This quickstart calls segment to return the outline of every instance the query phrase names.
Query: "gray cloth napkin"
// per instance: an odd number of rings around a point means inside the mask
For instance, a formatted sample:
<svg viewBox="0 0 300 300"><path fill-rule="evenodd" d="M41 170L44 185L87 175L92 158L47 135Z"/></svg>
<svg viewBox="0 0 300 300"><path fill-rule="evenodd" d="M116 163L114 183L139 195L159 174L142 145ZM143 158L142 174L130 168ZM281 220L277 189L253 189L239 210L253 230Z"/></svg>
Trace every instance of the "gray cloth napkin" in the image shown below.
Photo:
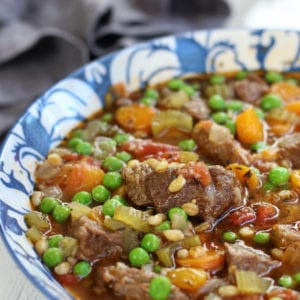
<svg viewBox="0 0 300 300"><path fill-rule="evenodd" d="M88 61L94 58L116 49L131 45L137 42L166 34L198 28L203 28L220 26L229 13L228 6L221 0L77 0L0 0L0 139L33 100L53 84Z"/></svg>

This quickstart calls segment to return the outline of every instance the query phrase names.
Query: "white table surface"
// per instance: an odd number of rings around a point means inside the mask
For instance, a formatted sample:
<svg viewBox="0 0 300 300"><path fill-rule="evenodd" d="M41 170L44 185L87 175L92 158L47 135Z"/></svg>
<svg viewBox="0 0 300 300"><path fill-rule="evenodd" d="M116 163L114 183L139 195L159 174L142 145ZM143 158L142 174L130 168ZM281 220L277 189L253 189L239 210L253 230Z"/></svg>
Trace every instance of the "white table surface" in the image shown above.
<svg viewBox="0 0 300 300"><path fill-rule="evenodd" d="M226 0L232 7L232 14L227 23L227 27L243 27L278 28L300 29L298 14L300 6L300 1L296 0ZM0 240L0 300L46 300L46 298L25 276L15 263L6 248L1 239Z"/></svg>

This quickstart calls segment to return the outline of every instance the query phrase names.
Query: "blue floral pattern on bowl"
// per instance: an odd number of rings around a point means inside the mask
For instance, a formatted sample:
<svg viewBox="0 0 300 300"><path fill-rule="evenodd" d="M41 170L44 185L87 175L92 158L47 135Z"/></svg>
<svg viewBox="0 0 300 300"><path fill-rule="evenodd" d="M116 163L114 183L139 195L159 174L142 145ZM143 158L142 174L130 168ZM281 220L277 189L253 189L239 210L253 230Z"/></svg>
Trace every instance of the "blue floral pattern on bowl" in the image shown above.
<svg viewBox="0 0 300 300"><path fill-rule="evenodd" d="M23 219L24 213L30 210L29 196L32 192L34 187L34 172L36 163L42 160L52 148L58 145L67 133L80 122L87 118L102 107L105 94L110 86L120 82L124 82L129 90L134 90L147 84L151 85L184 74L235 71L242 70L257 70L300 71L300 34L294 31L244 30L213 30L209 31L196 31L177 36L166 37L128 48L97 60L85 66L54 86L37 100L27 111L11 131L1 149L0 158L0 227L3 239L8 249L27 277L50 299L73 299L54 278L51 273L41 262L32 245L25 237L26 226Z"/></svg>

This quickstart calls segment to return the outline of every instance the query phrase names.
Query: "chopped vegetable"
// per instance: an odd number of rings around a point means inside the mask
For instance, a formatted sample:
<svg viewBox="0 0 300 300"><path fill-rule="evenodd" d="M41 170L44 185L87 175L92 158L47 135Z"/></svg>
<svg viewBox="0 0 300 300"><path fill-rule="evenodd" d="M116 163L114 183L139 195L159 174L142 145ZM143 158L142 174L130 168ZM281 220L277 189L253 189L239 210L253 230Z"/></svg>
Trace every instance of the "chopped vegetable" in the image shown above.
<svg viewBox="0 0 300 300"><path fill-rule="evenodd" d="M282 275L278 280L278 284L286 288L288 288L292 287L294 283L293 280L292 276L288 275Z"/></svg>
<svg viewBox="0 0 300 300"><path fill-rule="evenodd" d="M116 207L121 206L119 205L123 205L116 199L111 198L111 199L108 200L103 204L102 211L105 216L108 216L113 217L115 212Z"/></svg>
<svg viewBox="0 0 300 300"><path fill-rule="evenodd" d="M33 211L25 214L24 218L25 218L26 225L29 227L35 227L42 232L45 232L50 229L50 224L48 218L44 215L38 212Z"/></svg>
<svg viewBox="0 0 300 300"><path fill-rule="evenodd" d="M91 208L86 205L82 204L78 202L72 202L68 204L68 205L71 211L70 212L72 220L75 220L82 216L88 216L91 212Z"/></svg>
<svg viewBox="0 0 300 300"><path fill-rule="evenodd" d="M280 97L274 94L270 94L265 96L261 99L261 104L260 104L263 110L268 111L269 111L276 108L280 108L282 105L282 101Z"/></svg>
<svg viewBox="0 0 300 300"><path fill-rule="evenodd" d="M151 233L147 233L143 238L141 241L141 247L147 251L149 252L153 252L157 250L160 246L161 241L159 237L156 235Z"/></svg>
<svg viewBox="0 0 300 300"><path fill-rule="evenodd" d="M275 167L269 172L268 177L269 180L272 184L277 185L283 185L289 182L289 171L287 168L281 167Z"/></svg>
<svg viewBox="0 0 300 300"><path fill-rule="evenodd" d="M235 233L232 231L227 231L223 233L223 237L224 241L232 243L233 242L237 239L237 237L236 233Z"/></svg>
<svg viewBox="0 0 300 300"><path fill-rule="evenodd" d="M175 128L181 130L185 132L191 132L193 127L193 122L192 118L189 114L176 110L164 110L166 111L161 111L155 114L152 121L151 127L152 133L155 137L160 135L165 130L171 128Z"/></svg>
<svg viewBox="0 0 300 300"><path fill-rule="evenodd" d="M183 105L189 101L189 96L192 92L193 95L194 91L193 90L186 92L184 90L180 90L176 92L174 92L168 95L160 100L160 105L170 109L179 109L183 107ZM187 87L186 85L185 88Z"/></svg>
<svg viewBox="0 0 300 300"><path fill-rule="evenodd" d="M109 199L110 195L110 191L104 186L102 185L98 185L94 187L92 191L92 196L95 201L100 202L104 202Z"/></svg>
<svg viewBox="0 0 300 300"><path fill-rule="evenodd" d="M300 91L299 87L298 87L293 84L289 82L277 82L279 83L274 83L271 87L271 93L278 95L281 99L287 102L293 101L296 98L300 96Z"/></svg>
<svg viewBox="0 0 300 300"><path fill-rule="evenodd" d="M120 107L116 112L115 116L116 120L121 127L129 131L144 131L148 132L149 131L151 126L152 120L155 114L154 110L151 107L134 104L128 106Z"/></svg>
<svg viewBox="0 0 300 300"><path fill-rule="evenodd" d="M103 178L103 184L106 188L111 189L115 189L121 186L122 184L122 179L121 174L115 171L113 171L105 174Z"/></svg>
<svg viewBox="0 0 300 300"><path fill-rule="evenodd" d="M281 73L272 71L270 71L265 74L265 78L268 83L274 83L278 82L283 81L283 77Z"/></svg>
<svg viewBox="0 0 300 300"><path fill-rule="evenodd" d="M261 244L264 245L268 243L269 243L270 239L270 233L266 232L259 232L257 233L256 233L253 239L255 243Z"/></svg>
<svg viewBox="0 0 300 300"><path fill-rule="evenodd" d="M254 293L260 294L264 294L268 289L271 283L265 279L258 276L255 272L251 271L241 271L237 270L235 273L235 276L238 288L242 294L256 294Z"/></svg>
<svg viewBox="0 0 300 300"><path fill-rule="evenodd" d="M54 267L63 261L63 254L61 249L60 248L52 247L53 248L48 248L45 252L42 257L43 262L50 268L52 268Z"/></svg>
<svg viewBox="0 0 300 300"><path fill-rule="evenodd" d="M173 284L182 289L190 291L194 291L200 287L206 282L208 277L206 272L205 271L200 269L186 268L177 268L167 273L168 278L170 279Z"/></svg>
<svg viewBox="0 0 300 300"><path fill-rule="evenodd" d="M41 201L39 208L42 213L49 213L53 210L55 206L59 204L59 200L53 197L44 197Z"/></svg>
<svg viewBox="0 0 300 300"><path fill-rule="evenodd" d="M169 267L169 268L174 266L174 260L172 250L170 247L164 247L159 249L155 252L159 261L161 265L165 267Z"/></svg>
<svg viewBox="0 0 300 300"><path fill-rule="evenodd" d="M246 185L248 188L252 190L257 188L258 187L260 183L259 179L257 175L252 168L249 167L245 165L234 163L227 166L226 169L229 170L233 171L241 183Z"/></svg>
<svg viewBox="0 0 300 300"><path fill-rule="evenodd" d="M73 203L74 202L78 202L80 203L88 206L89 205L92 203L92 197L90 193L85 191L79 191L81 192L77 192L72 198Z"/></svg>
<svg viewBox="0 0 300 300"><path fill-rule="evenodd" d="M69 217L71 213L70 210L69 206L63 205L56 205L53 210L52 212L52 216L55 221L59 223L62 223L66 221Z"/></svg>
<svg viewBox="0 0 300 300"><path fill-rule="evenodd" d="M146 212L139 210L136 209L132 207L121 206L117 206L115 209L114 214L114 219L121 221L129 225L136 230L142 232L148 232L150 231L150 227L147 221L147 220L149 216Z"/></svg>
<svg viewBox="0 0 300 300"><path fill-rule="evenodd" d="M225 107L225 101L222 96L218 95L213 95L209 98L208 103L209 107L214 110L223 110Z"/></svg>
<svg viewBox="0 0 300 300"><path fill-rule="evenodd" d="M188 140L183 140L178 144L180 145L178 145L181 150L186 151L192 151L196 148L196 144L194 140L192 139L186 139Z"/></svg>
<svg viewBox="0 0 300 300"><path fill-rule="evenodd" d="M207 271L216 271L221 269L224 264L225 260L225 256L223 252L211 250L212 251L209 251L205 254L199 257L193 258L194 257L181 258L177 258L176 261L180 266L185 267L197 268L201 268Z"/></svg>
<svg viewBox="0 0 300 300"><path fill-rule="evenodd" d="M238 139L243 143L252 144L263 140L264 136L262 123L255 112L252 108L250 108L239 114L236 119L236 127Z"/></svg>
<svg viewBox="0 0 300 300"><path fill-rule="evenodd" d="M299 117L300 115L300 101L292 101L294 102L290 102L285 105L284 108L290 112L297 114Z"/></svg>
<svg viewBox="0 0 300 300"><path fill-rule="evenodd" d="M81 278L83 278L89 275L92 269L89 263L85 261L81 261L81 262L76 263L73 268L73 273Z"/></svg>

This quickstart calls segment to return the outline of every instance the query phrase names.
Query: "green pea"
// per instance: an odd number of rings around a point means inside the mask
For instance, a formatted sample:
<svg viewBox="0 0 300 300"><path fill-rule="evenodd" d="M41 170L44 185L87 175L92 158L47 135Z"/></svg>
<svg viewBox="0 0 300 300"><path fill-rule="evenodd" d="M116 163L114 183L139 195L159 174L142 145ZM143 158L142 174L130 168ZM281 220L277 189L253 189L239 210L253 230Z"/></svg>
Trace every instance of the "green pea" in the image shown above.
<svg viewBox="0 0 300 300"><path fill-rule="evenodd" d="M61 249L56 247L51 247L53 248L48 248L44 253L42 257L42 261L50 268L52 268L59 264L63 261L63 254Z"/></svg>
<svg viewBox="0 0 300 300"><path fill-rule="evenodd" d="M170 89L177 90L181 89L185 84L185 82L181 79L174 79L170 81L169 80L168 86Z"/></svg>
<svg viewBox="0 0 300 300"><path fill-rule="evenodd" d="M266 232L260 232L256 233L253 239L254 242L260 244L264 245L269 243L270 239L270 233Z"/></svg>
<svg viewBox="0 0 300 300"><path fill-rule="evenodd" d="M118 171L122 169L122 167L126 164L121 160L119 159L114 156L109 156L105 158L102 164L102 165L106 170L111 171Z"/></svg>
<svg viewBox="0 0 300 300"><path fill-rule="evenodd" d="M143 238L141 241L141 247L147 251L149 252L153 252L159 249L161 241L159 237L156 235L152 233L147 233Z"/></svg>
<svg viewBox="0 0 300 300"><path fill-rule="evenodd" d="M196 142L192 139L185 139L187 140L182 140L178 145L181 150L186 151L193 151L196 147Z"/></svg>
<svg viewBox="0 0 300 300"><path fill-rule="evenodd" d="M99 185L95 187L94 187L92 191L92 196L94 200L100 202L104 202L109 199L110 195L111 195L109 190L105 187L103 185Z"/></svg>
<svg viewBox="0 0 300 300"><path fill-rule="evenodd" d="M126 206L128 206L128 204L124 197L123 197L119 195L115 195L110 199L118 201L121 205Z"/></svg>
<svg viewBox="0 0 300 300"><path fill-rule="evenodd" d="M235 233L231 231L227 231L223 233L223 240L227 242L233 243L237 238L237 237L236 233Z"/></svg>
<svg viewBox="0 0 300 300"><path fill-rule="evenodd" d="M144 97L140 99L139 102L144 105L149 106L155 106L156 102L156 99L155 99L148 97Z"/></svg>
<svg viewBox="0 0 300 300"><path fill-rule="evenodd" d="M293 286L293 280L292 276L288 275L282 275L278 280L278 284L286 288L289 288Z"/></svg>
<svg viewBox="0 0 300 300"><path fill-rule="evenodd" d="M265 96L261 99L260 105L264 111L269 111L275 108L280 108L282 105L282 101L280 97L274 94L270 94Z"/></svg>
<svg viewBox="0 0 300 300"><path fill-rule="evenodd" d="M289 182L289 170L283 167L275 167L269 172L268 179L272 184L277 185L283 185Z"/></svg>
<svg viewBox="0 0 300 300"><path fill-rule="evenodd" d="M147 89L144 94L144 96L150 98L154 99L158 99L159 95L159 92L157 90L153 89Z"/></svg>
<svg viewBox="0 0 300 300"><path fill-rule="evenodd" d="M110 113L106 113L102 115L101 120L101 121L109 123L112 122L113 118L113 115Z"/></svg>
<svg viewBox="0 0 300 300"><path fill-rule="evenodd" d="M298 284L300 284L300 272L299 272L293 275L293 277L294 281Z"/></svg>
<svg viewBox="0 0 300 300"><path fill-rule="evenodd" d="M160 265L154 265L153 270L155 273L160 273L162 268Z"/></svg>
<svg viewBox="0 0 300 300"><path fill-rule="evenodd" d="M129 134L123 133L119 133L114 136L114 141L118 144L116 145L121 145L125 143L129 140L130 136Z"/></svg>
<svg viewBox="0 0 300 300"><path fill-rule="evenodd" d="M271 71L270 71L265 74L265 80L269 83L274 83L279 82L283 80L283 75L277 72Z"/></svg>
<svg viewBox="0 0 300 300"><path fill-rule="evenodd" d="M216 95L213 95L209 98L208 103L209 107L214 110L221 110L225 108L225 102L224 98L220 95L214 94Z"/></svg>
<svg viewBox="0 0 300 300"><path fill-rule="evenodd" d="M209 80L211 84L222 84L226 81L226 77L222 75L212 75Z"/></svg>
<svg viewBox="0 0 300 300"><path fill-rule="evenodd" d="M108 172L104 175L103 180L103 184L106 188L111 189L115 189L122 185L122 178L121 174L115 171L111 172Z"/></svg>
<svg viewBox="0 0 300 300"><path fill-rule="evenodd" d="M152 300L167 300L169 297L171 293L172 284L168 278L164 276L156 276L158 277L154 277L150 282L149 290L149 294Z"/></svg>
<svg viewBox="0 0 300 300"><path fill-rule="evenodd" d="M155 230L162 231L171 229L171 225L170 221L165 221L155 227Z"/></svg>
<svg viewBox="0 0 300 300"><path fill-rule="evenodd" d="M89 275L92 269L91 265L87 262L86 261L82 261L77 263L76 263L73 268L73 273L81 278L83 278Z"/></svg>
<svg viewBox="0 0 300 300"><path fill-rule="evenodd" d="M223 124L230 119L228 115L224 112L217 112L213 114L212 113L212 117L213 121L214 121L219 124Z"/></svg>
<svg viewBox="0 0 300 300"><path fill-rule="evenodd" d="M63 239L63 236L61 235L52 235L54 236L50 236L48 240L48 244L49 248L56 247L58 247L59 242Z"/></svg>
<svg viewBox="0 0 300 300"><path fill-rule="evenodd" d="M188 218L188 217L186 213L183 209L176 207L172 207L174 208L169 209L168 214L169 219L172 220L176 214L182 215L186 221Z"/></svg>
<svg viewBox="0 0 300 300"><path fill-rule="evenodd" d="M53 210L55 206L59 204L59 200L53 197L44 197L41 201L39 208L42 213L49 213Z"/></svg>
<svg viewBox="0 0 300 300"><path fill-rule="evenodd" d="M224 125L227 129L228 128L232 135L235 135L236 133L236 126L235 122L231 120L227 120Z"/></svg>
<svg viewBox="0 0 300 300"><path fill-rule="evenodd" d="M280 297L272 297L270 298L268 299L270 300L284 300Z"/></svg>
<svg viewBox="0 0 300 300"><path fill-rule="evenodd" d="M84 135L85 135L85 131L82 129L76 129L78 130L74 130L72 133L72 137L74 138L78 138L83 139Z"/></svg>
<svg viewBox="0 0 300 300"><path fill-rule="evenodd" d="M102 208L102 213L106 216L114 217L115 208L118 206L123 205L117 200L112 198L112 199L107 200L103 205Z"/></svg>
<svg viewBox="0 0 300 300"><path fill-rule="evenodd" d="M89 142L85 142L83 141L79 143L75 146L75 152L80 153L78 154L88 155L92 154L93 151L93 147Z"/></svg>
<svg viewBox="0 0 300 300"><path fill-rule="evenodd" d="M190 97L192 97L195 93L195 92L194 88L190 85L187 85L187 84L183 86L179 89L182 90Z"/></svg>
<svg viewBox="0 0 300 300"><path fill-rule="evenodd" d="M266 142L262 141L258 142L257 142L251 145L251 150L253 150L257 152L259 152L266 148L267 146Z"/></svg>
<svg viewBox="0 0 300 300"><path fill-rule="evenodd" d="M248 74L248 72L244 70L243 70L239 72L238 72L235 77L237 80L242 80L246 78Z"/></svg>
<svg viewBox="0 0 300 300"><path fill-rule="evenodd" d="M262 120L265 118L265 114L261 109L257 108L254 109L258 118Z"/></svg>
<svg viewBox="0 0 300 300"><path fill-rule="evenodd" d="M226 109L229 110L233 111L238 112L242 111L244 106L242 102L238 100L229 100L231 101L226 101L225 104Z"/></svg>
<svg viewBox="0 0 300 300"><path fill-rule="evenodd" d="M81 192L77 192L72 198L73 203L74 202L78 202L80 203L88 206L89 205L92 203L92 196L89 192L83 191L79 191Z"/></svg>
<svg viewBox="0 0 300 300"><path fill-rule="evenodd" d="M150 257L146 250L140 247L139 247L132 249L129 253L129 260L132 266L139 267L140 267L146 264L150 261Z"/></svg>
<svg viewBox="0 0 300 300"><path fill-rule="evenodd" d="M55 221L59 223L65 222L69 217L70 215L70 208L68 206L62 205L56 205L53 210L52 212L52 216L54 220Z"/></svg>
<svg viewBox="0 0 300 300"><path fill-rule="evenodd" d="M122 152L118 152L115 156L119 159L125 162L127 162L131 160L132 159L132 155L129 153L125 151L120 151Z"/></svg>
<svg viewBox="0 0 300 300"><path fill-rule="evenodd" d="M78 144L82 143L84 141L80 138L78 137L74 137L70 139L68 143L68 147L73 150L75 150Z"/></svg>

